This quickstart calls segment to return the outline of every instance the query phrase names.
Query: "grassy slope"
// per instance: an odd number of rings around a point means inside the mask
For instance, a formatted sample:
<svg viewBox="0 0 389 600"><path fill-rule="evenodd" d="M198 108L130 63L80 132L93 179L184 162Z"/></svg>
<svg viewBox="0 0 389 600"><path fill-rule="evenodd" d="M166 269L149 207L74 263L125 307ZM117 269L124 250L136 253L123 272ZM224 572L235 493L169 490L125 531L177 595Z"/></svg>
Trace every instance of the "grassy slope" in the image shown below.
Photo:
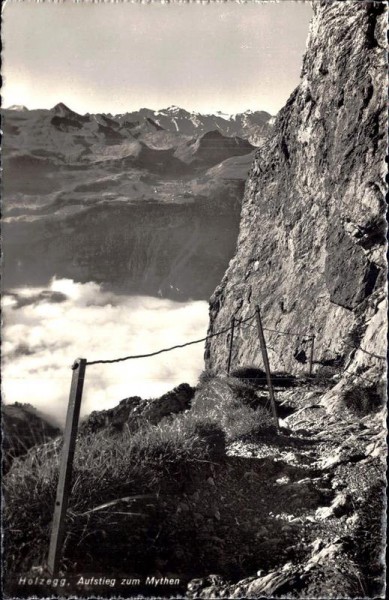
<svg viewBox="0 0 389 600"><path fill-rule="evenodd" d="M141 570L147 548L146 573L155 570L160 552L169 553L172 549L168 540L170 531L162 532L166 549L156 544L154 556L149 551L160 521L168 521L176 512L180 496L194 480L198 480L200 486L211 476L214 465L223 463L225 455L225 439L233 440L269 427L269 413L261 407L251 408L248 403L254 392L242 384L220 380L201 385L193 402L191 410L165 418L159 424L142 426L137 432L130 434L128 428L116 433L106 430L79 436L74 464L72 493L68 521L64 568L68 570L106 568L108 563L114 571ZM56 487L59 458L59 443L53 443L30 452L26 458L16 461L5 481L6 502L5 507L7 557L11 571L28 571L32 565L42 565L46 556ZM173 527L179 532L183 525L179 514ZM194 502L193 511L200 510L203 500L199 496L197 510ZM140 546L140 550L134 554L133 548Z"/></svg>

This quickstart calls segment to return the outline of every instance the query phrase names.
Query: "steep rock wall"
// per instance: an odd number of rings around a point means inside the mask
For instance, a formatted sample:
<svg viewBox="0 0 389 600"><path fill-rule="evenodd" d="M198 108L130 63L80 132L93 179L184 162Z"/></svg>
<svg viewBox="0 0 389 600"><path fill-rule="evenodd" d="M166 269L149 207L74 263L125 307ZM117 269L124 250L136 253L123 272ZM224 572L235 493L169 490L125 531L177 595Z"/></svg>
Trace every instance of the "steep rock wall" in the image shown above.
<svg viewBox="0 0 389 600"><path fill-rule="evenodd" d="M260 305L265 328L302 333L300 338L266 332L271 368L298 373L306 370L309 347L304 334L314 333L316 337L314 369L324 365L339 364L350 373L364 374L376 381L385 368L385 361L363 351L384 356L386 347L386 237L385 205L386 93L386 5L378 2L313 2L314 11L299 85L277 117L272 137L257 153L246 185L237 250L222 281L210 300L210 334L229 325L231 315L243 319L253 312L256 302ZM261 365L256 328L241 328L235 333L232 366ZM206 345L206 367L221 372L226 368L229 339L215 337Z"/></svg>

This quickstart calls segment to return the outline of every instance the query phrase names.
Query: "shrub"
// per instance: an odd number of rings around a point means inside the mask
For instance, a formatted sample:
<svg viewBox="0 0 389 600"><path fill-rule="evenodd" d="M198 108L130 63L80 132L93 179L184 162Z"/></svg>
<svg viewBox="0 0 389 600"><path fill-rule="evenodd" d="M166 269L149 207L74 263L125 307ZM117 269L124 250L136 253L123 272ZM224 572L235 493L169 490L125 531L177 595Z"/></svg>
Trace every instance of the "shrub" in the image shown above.
<svg viewBox="0 0 389 600"><path fill-rule="evenodd" d="M338 366L330 365L324 365L319 368L313 375L315 382L319 385L326 387L334 385L333 378L339 374L340 370Z"/></svg>
<svg viewBox="0 0 389 600"><path fill-rule="evenodd" d="M248 366L246 367L240 367L234 370L231 374L234 381L238 381L249 386L252 390L257 389L262 389L267 388L267 381L266 374L263 370L253 366ZM275 371L271 372L271 378L273 385L284 388L288 388L296 385L297 383L295 376L287 372Z"/></svg>
<svg viewBox="0 0 389 600"><path fill-rule="evenodd" d="M244 437L256 434L271 427L271 415L261 404L265 400L256 394L255 389L248 382L243 382L236 378L219 377L202 386L196 394L192 402L192 413L205 416L210 421L218 425L225 433L227 441L231 441Z"/></svg>
<svg viewBox="0 0 389 600"><path fill-rule="evenodd" d="M253 366L248 366L246 367L240 367L232 371L231 375L235 378L240 379L244 381L248 381L252 385L258 382L261 384L266 380L266 374L263 370Z"/></svg>
<svg viewBox="0 0 389 600"><path fill-rule="evenodd" d="M211 381L215 378L217 377L217 375L215 371L211 369L209 370L205 369L207 370L202 371L200 375L199 376L199 386L200 388L201 384L205 384Z"/></svg>
<svg viewBox="0 0 389 600"><path fill-rule="evenodd" d="M353 326L353 327L348 333L345 337L344 341L346 346L347 353L350 353L350 348L355 348L355 349L359 348L362 339L366 329L366 325L362 322L360 322Z"/></svg>
<svg viewBox="0 0 389 600"><path fill-rule="evenodd" d="M380 393L378 386L374 385L360 386L356 386L349 389L343 393L342 400L346 407L353 413L359 415L366 415L380 408L383 404L384 395Z"/></svg>

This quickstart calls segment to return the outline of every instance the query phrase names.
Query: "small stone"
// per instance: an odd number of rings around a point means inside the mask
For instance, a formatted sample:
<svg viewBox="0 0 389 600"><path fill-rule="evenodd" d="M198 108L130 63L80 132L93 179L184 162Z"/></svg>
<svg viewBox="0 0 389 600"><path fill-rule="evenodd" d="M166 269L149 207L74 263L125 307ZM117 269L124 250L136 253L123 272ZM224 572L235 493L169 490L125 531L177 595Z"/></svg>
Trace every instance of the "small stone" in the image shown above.
<svg viewBox="0 0 389 600"><path fill-rule="evenodd" d="M315 553L321 550L324 546L324 541L320 538L316 538L312 543L311 545L313 550Z"/></svg>
<svg viewBox="0 0 389 600"><path fill-rule="evenodd" d="M202 514L197 512L195 514L194 512L194 516L193 514L195 520L200 520L198 521L204 520L204 518Z"/></svg>
<svg viewBox="0 0 389 600"><path fill-rule="evenodd" d="M197 578L199 579L194 579L188 583L188 590L192 592L197 591L203 587L204 587L205 583L205 580L202 578Z"/></svg>
<svg viewBox="0 0 389 600"><path fill-rule="evenodd" d="M286 476L276 479L276 483L279 485L287 484L290 480L290 478Z"/></svg>
<svg viewBox="0 0 389 600"><path fill-rule="evenodd" d="M359 518L357 513L355 513L347 519L347 523L349 526L353 526L358 522Z"/></svg>
<svg viewBox="0 0 389 600"><path fill-rule="evenodd" d="M331 517L335 517L339 518L343 516L350 509L351 503L351 497L347 494L343 493L339 493L335 498L331 505L327 507L322 507L318 508L315 514L316 518L320 520L324 520Z"/></svg>
<svg viewBox="0 0 389 600"><path fill-rule="evenodd" d="M379 456L383 453L380 447L380 445L375 442L373 442L367 446L365 454L368 456L375 457Z"/></svg>
<svg viewBox="0 0 389 600"><path fill-rule="evenodd" d="M249 480L250 479L261 479L261 476L255 472L253 471L248 471L244 474L244 478Z"/></svg>

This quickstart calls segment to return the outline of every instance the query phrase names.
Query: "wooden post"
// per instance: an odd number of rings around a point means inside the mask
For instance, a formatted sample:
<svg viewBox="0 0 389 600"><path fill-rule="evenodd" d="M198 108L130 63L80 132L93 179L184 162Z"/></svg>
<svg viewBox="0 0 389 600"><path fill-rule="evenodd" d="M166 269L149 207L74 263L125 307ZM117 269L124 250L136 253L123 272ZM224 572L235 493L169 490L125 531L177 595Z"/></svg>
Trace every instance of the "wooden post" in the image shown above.
<svg viewBox="0 0 389 600"><path fill-rule="evenodd" d="M73 461L83 388L87 359L80 358L76 360L72 367L73 371L65 429L57 489L48 557L47 564L48 569L51 575L55 575L58 571L64 537L65 531L65 522L71 483Z"/></svg>
<svg viewBox="0 0 389 600"><path fill-rule="evenodd" d="M276 426L277 434L280 431L277 410L275 402L274 390L272 385L270 368L264 334L262 324L259 306L256 304L256 317L258 332L260 343L263 361L265 369L267 382L268 387L271 406L274 420Z"/></svg>
<svg viewBox="0 0 389 600"><path fill-rule="evenodd" d="M312 335L310 339L311 339L310 353L309 362L309 376L312 376L313 368L314 349L315 337L315 335Z"/></svg>
<svg viewBox="0 0 389 600"><path fill-rule="evenodd" d="M234 335L235 323L235 318L234 315L231 319L231 333L229 351L228 361L227 368L227 372L228 376L230 374L230 370L232 358L233 344Z"/></svg>

